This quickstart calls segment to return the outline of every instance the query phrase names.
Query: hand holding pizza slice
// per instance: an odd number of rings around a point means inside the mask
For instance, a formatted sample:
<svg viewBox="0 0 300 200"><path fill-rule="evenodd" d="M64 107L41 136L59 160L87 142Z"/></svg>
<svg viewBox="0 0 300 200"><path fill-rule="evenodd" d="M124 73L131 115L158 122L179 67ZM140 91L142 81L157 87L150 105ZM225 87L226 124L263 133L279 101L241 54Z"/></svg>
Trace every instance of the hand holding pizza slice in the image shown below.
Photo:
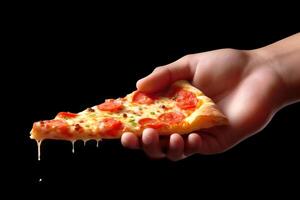
<svg viewBox="0 0 300 200"><path fill-rule="evenodd" d="M195 153L206 154L220 153L230 148L242 140L262 130L278 110L286 105L299 101L299 48L300 34L295 35L265 47L249 51L230 49L223 49L185 56L177 61L162 67L157 68L153 73L138 82L137 86L138 90L122 98L105 100L105 102L76 114L67 112L60 112L54 119L41 121L34 123L31 133L31 138L40 141L47 139L61 139L69 141L108 138L121 138L122 144L129 148L142 148L150 157L157 158L167 157L172 160L178 160ZM168 135L167 139L159 136ZM164 145L168 151L163 152ZM179 80L189 80L189 82ZM216 103L221 112L217 108Z"/></svg>
<svg viewBox="0 0 300 200"><path fill-rule="evenodd" d="M172 130L175 132L168 137L159 137L160 132L155 129L145 129L141 139L130 133L126 133L122 135L122 144L128 148L137 149L143 149L148 156L152 158L161 158L166 157L172 160L179 160L184 158L193 154L212 154L224 152L238 143L263 129L277 111L289 102L293 102L297 97L297 93L299 98L299 90L288 89L278 74L277 66L281 69L291 69L293 75L298 73L297 62L292 66L290 62L283 66L279 66L276 64L281 56L268 57L274 49L283 50L282 45L291 48L291 60L297 57L292 56L297 54L294 48L298 38L293 36L285 40L279 42L273 46L247 51L228 49L223 49L190 55L184 57L170 64L155 69L153 73L139 81L137 85L138 90L147 93L155 93L169 87L173 83L180 79L189 80L195 88L199 88L208 96L214 100L218 107L226 117L229 123L225 126L215 126L216 124L207 129L198 126L199 130L194 129L188 134L182 135L180 131ZM177 106L184 110L188 110L190 106L194 105L194 101L189 94L184 91L178 93L182 96L177 99ZM215 115L216 112L206 107L206 110L212 118L207 121L218 119L219 114ZM206 124L207 117L201 122L196 122ZM202 119L205 111L202 110L200 115ZM290 75L287 75L286 80L290 82ZM183 99L189 99L181 103ZM195 113L200 113L195 109Z"/></svg>

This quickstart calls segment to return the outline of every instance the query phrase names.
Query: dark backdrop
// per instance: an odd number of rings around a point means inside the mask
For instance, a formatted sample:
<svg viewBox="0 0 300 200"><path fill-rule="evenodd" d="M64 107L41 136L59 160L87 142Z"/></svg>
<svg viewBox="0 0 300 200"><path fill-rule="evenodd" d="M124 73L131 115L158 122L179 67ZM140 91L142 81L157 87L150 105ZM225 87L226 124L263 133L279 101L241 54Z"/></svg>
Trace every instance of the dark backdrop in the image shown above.
<svg viewBox="0 0 300 200"><path fill-rule="evenodd" d="M256 22L240 22L237 18L213 20L208 14L206 18L196 15L192 16L193 22L188 18L182 18L176 13L161 18L154 15L143 19L142 12L135 15L121 15L115 19L104 14L83 16L78 10L78 15L68 14L58 16L50 12L44 15L42 10L37 14L27 13L17 18L12 33L11 47L14 55L9 66L9 77L4 86L7 93L6 98L13 106L7 106L9 117L14 122L9 133L8 151L5 153L9 158L7 175L13 183L24 183L28 185L55 185L60 184L91 185L96 183L102 191L127 186L137 189L155 180L154 188L163 188L171 185L192 185L191 180L196 181L198 187L205 185L225 185L231 181L256 181L260 183L268 181L275 183L280 178L284 178L277 184L290 183L290 179L299 179L298 161L299 137L298 116L300 112L299 105L292 105L281 110L264 130L225 153L219 155L205 156L196 155L178 162L163 160L154 161L149 159L140 151L129 150L122 147L119 140L103 141L97 149L93 140L84 147L82 142L76 142L75 154L71 154L71 143L59 141L45 141L42 145L42 154L41 161L37 162L37 147L35 142L29 139L29 132L34 121L53 118L58 111L78 112L89 106L100 103L106 98L122 96L134 90L136 81L150 73L157 66L166 64L186 54L224 48L252 49L269 44L297 32L297 28L292 26L288 27L274 18L272 25L256 26Z"/></svg>

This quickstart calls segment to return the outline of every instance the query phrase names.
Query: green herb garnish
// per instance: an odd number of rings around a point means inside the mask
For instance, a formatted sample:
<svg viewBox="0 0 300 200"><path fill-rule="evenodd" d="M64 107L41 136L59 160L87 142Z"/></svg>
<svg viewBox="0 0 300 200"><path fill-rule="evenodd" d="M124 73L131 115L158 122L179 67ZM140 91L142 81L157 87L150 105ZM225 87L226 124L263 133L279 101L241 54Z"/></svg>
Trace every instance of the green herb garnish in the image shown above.
<svg viewBox="0 0 300 200"><path fill-rule="evenodd" d="M155 112L150 112L150 114L155 115Z"/></svg>
<svg viewBox="0 0 300 200"><path fill-rule="evenodd" d="M137 123L135 122L131 122L132 127L133 126L137 126Z"/></svg>

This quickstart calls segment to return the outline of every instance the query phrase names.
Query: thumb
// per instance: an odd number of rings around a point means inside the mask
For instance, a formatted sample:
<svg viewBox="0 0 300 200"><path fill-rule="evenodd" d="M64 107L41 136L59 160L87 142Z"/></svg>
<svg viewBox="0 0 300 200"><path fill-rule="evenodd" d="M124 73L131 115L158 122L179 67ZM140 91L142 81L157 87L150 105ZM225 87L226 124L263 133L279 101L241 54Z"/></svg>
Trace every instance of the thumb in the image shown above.
<svg viewBox="0 0 300 200"><path fill-rule="evenodd" d="M140 91L148 93L153 93L162 90L168 86L169 85L178 80L189 80L193 77L192 73L191 60L191 56L185 56L170 64L163 66L155 68L155 70L149 75L144 78L139 80L137 83L137 87Z"/></svg>

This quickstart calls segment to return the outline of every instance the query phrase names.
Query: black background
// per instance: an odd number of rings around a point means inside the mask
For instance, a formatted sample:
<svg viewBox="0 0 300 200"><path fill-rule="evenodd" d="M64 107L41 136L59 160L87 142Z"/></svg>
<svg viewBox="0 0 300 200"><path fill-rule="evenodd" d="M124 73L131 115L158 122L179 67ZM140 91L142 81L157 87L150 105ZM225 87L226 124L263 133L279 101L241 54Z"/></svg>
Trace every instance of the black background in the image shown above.
<svg viewBox="0 0 300 200"><path fill-rule="evenodd" d="M10 125L8 145L4 154L9 158L5 165L9 168L4 173L13 184L22 183L27 186L54 186L62 184L82 186L97 185L101 191L115 190L128 186L134 190L149 185L156 189L162 189L168 186L191 186L191 180L196 181L196 187L223 186L230 182L241 183L254 181L263 185L265 181L277 184L291 184L293 179L299 180L298 154L299 150L299 120L296 116L300 113L299 104L286 107L278 113L264 130L225 153L219 155L205 156L197 155L178 162L163 160L154 161L147 158L142 151L136 151L123 148L118 140L104 141L96 149L95 142L91 141L84 147L82 142L76 142L75 154L71 154L71 143L59 141L43 141L41 162L37 162L37 147L35 141L29 140L29 133L34 121L53 118L58 111L78 112L90 106L98 104L106 98L122 96L134 90L136 81L150 73L157 66L166 64L187 54L223 48L252 49L266 45L295 33L299 30L292 25L288 27L284 21L267 17L258 27L260 20L253 22L241 20L245 14L240 13L229 18L216 17L212 14L201 15L193 14L184 16L177 10L161 11L160 15L153 11L145 17L143 9L135 9L136 12L111 12L104 14L104 9L91 12L87 10L65 8L61 10L44 10L24 11L14 19L14 23L10 24L9 37L10 46L6 51L11 55L8 67L8 79L4 84L5 98L11 106L6 106L9 118L15 123Z"/></svg>

